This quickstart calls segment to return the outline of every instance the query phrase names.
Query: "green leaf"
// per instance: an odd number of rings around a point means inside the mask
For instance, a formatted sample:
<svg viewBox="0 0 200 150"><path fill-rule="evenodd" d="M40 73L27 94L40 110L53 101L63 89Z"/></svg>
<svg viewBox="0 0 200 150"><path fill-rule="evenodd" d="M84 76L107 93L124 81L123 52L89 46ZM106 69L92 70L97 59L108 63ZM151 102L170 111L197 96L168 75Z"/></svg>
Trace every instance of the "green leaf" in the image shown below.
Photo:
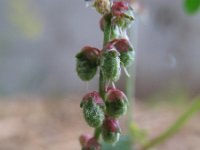
<svg viewBox="0 0 200 150"><path fill-rule="evenodd" d="M102 145L102 150L133 150L132 140L131 137L126 135L127 136L121 136L119 142L115 143L117 144L113 146L104 142Z"/></svg>
<svg viewBox="0 0 200 150"><path fill-rule="evenodd" d="M198 10L199 12L200 8L200 0L184 0L184 5L185 11L189 14L193 14L197 13Z"/></svg>

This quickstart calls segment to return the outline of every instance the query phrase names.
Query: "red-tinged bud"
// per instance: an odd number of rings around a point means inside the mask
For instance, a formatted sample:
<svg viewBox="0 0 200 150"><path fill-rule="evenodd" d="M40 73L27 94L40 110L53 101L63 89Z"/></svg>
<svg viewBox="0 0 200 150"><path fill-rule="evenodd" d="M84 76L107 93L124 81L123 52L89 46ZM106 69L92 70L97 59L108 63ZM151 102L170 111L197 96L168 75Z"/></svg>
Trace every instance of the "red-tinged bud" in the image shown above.
<svg viewBox="0 0 200 150"><path fill-rule="evenodd" d="M120 116L125 114L127 111L128 104L128 100L125 94L121 91L117 89L112 89L108 91L106 95L106 111L109 116L116 118L120 117Z"/></svg>
<svg viewBox="0 0 200 150"><path fill-rule="evenodd" d="M121 53L122 52L132 51L133 49L132 45L131 44L127 39L123 38L121 39L115 39L115 41L114 45L117 50Z"/></svg>
<svg viewBox="0 0 200 150"><path fill-rule="evenodd" d="M134 16L133 11L129 4L127 2L123 1L116 1L118 2L114 2L111 9L111 12L113 16L114 17L112 21L113 21L114 24L116 24L123 29L128 27L134 19Z"/></svg>
<svg viewBox="0 0 200 150"><path fill-rule="evenodd" d="M85 95L80 105L83 109L83 111L84 117L89 126L96 128L102 125L104 118L104 103L100 96L99 96L98 92L95 91L91 93Z"/></svg>
<svg viewBox="0 0 200 150"><path fill-rule="evenodd" d="M92 62L93 63L97 63L97 59L98 59L100 54L100 50L94 47L86 46L82 48L81 51L82 52L79 52L76 56L77 58L82 59L86 59Z"/></svg>
<svg viewBox="0 0 200 150"><path fill-rule="evenodd" d="M82 147L85 147L88 142L88 141L93 137L87 134L82 134L79 138L80 143Z"/></svg>
<svg viewBox="0 0 200 150"><path fill-rule="evenodd" d="M119 16L121 17L125 14L123 13L129 9L128 3L121 1L117 2L113 2L112 9L111 7L112 14L115 16Z"/></svg>
<svg viewBox="0 0 200 150"><path fill-rule="evenodd" d="M102 135L105 142L109 143L114 144L119 141L120 134L121 130L119 124L117 120L109 117L106 117L103 123L102 128Z"/></svg>
<svg viewBox="0 0 200 150"><path fill-rule="evenodd" d="M134 53L133 48L131 44L127 39L123 38L124 39L116 39L114 45L116 49L120 52L120 60L124 67L130 66L133 62L135 59L135 51Z"/></svg>
<svg viewBox="0 0 200 150"><path fill-rule="evenodd" d="M92 91L94 92L89 93L84 96L82 100L81 105L85 105L83 104L85 103L90 100L91 100L97 104L98 105L103 107L105 105L104 102L100 96L100 94L96 91Z"/></svg>
<svg viewBox="0 0 200 150"><path fill-rule="evenodd" d="M96 74L99 61L100 54L100 50L96 48L87 46L83 48L82 48L81 52L80 52L76 55L77 61L76 70L79 77L84 81L88 81L92 79L95 75Z"/></svg>
<svg viewBox="0 0 200 150"><path fill-rule="evenodd" d="M111 41L105 45L106 49L107 47L110 48L115 48L120 54L120 60L124 67L126 67L130 65L135 59L135 51L134 53L133 48L131 44L127 39L123 38L121 39L115 39Z"/></svg>
<svg viewBox="0 0 200 150"><path fill-rule="evenodd" d="M91 138L87 143L86 146L82 147L82 150L101 150L101 146L95 138Z"/></svg>

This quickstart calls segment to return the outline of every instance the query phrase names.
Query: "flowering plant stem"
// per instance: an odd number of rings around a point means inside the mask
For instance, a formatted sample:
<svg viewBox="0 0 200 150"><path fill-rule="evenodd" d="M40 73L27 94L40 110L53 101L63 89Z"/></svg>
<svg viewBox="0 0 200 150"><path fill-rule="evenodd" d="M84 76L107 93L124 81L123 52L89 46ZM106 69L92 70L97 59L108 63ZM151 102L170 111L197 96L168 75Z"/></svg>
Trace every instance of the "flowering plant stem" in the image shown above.
<svg viewBox="0 0 200 150"><path fill-rule="evenodd" d="M197 98L196 98L194 102L192 104L188 109L188 110L181 115L175 122L175 123L171 125L172 126L167 129L167 130L162 133L157 137L146 143L141 150L147 150L156 146L157 145L158 145L165 141L171 137L182 127L183 127L184 124L196 113L200 110L200 97Z"/></svg>
<svg viewBox="0 0 200 150"><path fill-rule="evenodd" d="M99 82L99 91L101 98L105 101L106 85L106 81L101 70L100 69ZM104 37L103 46L108 42L109 42L110 38L111 22L111 19L112 18L108 17L105 27L104 33ZM100 136L101 132L101 128L96 128L94 133L94 137L98 140Z"/></svg>

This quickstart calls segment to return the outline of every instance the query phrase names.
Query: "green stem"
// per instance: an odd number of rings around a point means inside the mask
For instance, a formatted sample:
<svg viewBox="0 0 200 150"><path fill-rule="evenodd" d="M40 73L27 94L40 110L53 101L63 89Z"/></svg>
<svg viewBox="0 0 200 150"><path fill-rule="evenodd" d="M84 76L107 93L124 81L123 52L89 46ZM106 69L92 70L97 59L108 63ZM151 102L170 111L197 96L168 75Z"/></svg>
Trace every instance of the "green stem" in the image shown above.
<svg viewBox="0 0 200 150"><path fill-rule="evenodd" d="M100 136L101 132L101 128L99 127L95 129L94 135L95 139L97 139L98 140Z"/></svg>
<svg viewBox="0 0 200 150"><path fill-rule="evenodd" d="M170 127L165 131L157 137L153 139L144 145L142 149L140 150L147 150L160 144L168 139L178 131L192 116L200 110L200 97L198 97L188 109L188 110L181 115L175 122L175 123L170 126L172 127Z"/></svg>
<svg viewBox="0 0 200 150"><path fill-rule="evenodd" d="M105 101L106 85L106 81L101 70L100 69L99 84L99 91L101 98ZM111 22L111 17L109 14L106 19L106 25L104 31L104 36L103 47L108 41L109 43L110 38ZM96 128L95 130L94 137L98 140L100 136L101 132L101 128Z"/></svg>

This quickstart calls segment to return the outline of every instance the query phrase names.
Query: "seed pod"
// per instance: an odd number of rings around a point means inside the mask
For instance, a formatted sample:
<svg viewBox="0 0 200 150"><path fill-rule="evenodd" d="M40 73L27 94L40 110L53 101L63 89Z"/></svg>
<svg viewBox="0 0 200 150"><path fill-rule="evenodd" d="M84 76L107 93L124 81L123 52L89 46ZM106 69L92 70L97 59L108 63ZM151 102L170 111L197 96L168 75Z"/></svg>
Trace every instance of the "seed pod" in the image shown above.
<svg viewBox="0 0 200 150"><path fill-rule="evenodd" d="M128 40L126 39L117 39L113 40L113 43L115 47L120 53L120 58L121 62L125 68L126 67L128 66L134 61L135 57L135 53L132 46Z"/></svg>
<svg viewBox="0 0 200 150"><path fill-rule="evenodd" d="M126 67L127 67L131 65L132 63L133 61L134 63L135 57L135 52L133 51L127 51L129 52L124 52L120 53L120 58L121 62L125 68Z"/></svg>
<svg viewBox="0 0 200 150"><path fill-rule="evenodd" d="M95 0L93 5L100 14L107 14L110 10L110 1L108 0Z"/></svg>
<svg viewBox="0 0 200 150"><path fill-rule="evenodd" d="M104 108L105 106L103 101L99 95L99 93L95 91L94 92L87 94L84 96L80 105L83 109L83 111L84 117L89 126L96 128L102 125L104 118Z"/></svg>
<svg viewBox="0 0 200 150"><path fill-rule="evenodd" d="M87 143L86 146L82 147L82 150L101 150L101 146L95 138L91 138Z"/></svg>
<svg viewBox="0 0 200 150"><path fill-rule="evenodd" d="M77 60L76 69L78 76L84 81L88 81L92 79L95 75L97 71L98 64L100 52L101 51L96 48L87 46L83 48L76 56Z"/></svg>
<svg viewBox="0 0 200 150"><path fill-rule="evenodd" d="M134 19L133 9L130 6L127 2L123 1L116 1L118 2L113 2L112 9L111 7L111 12L113 16L113 23L117 25L123 29L128 28L131 23Z"/></svg>
<svg viewBox="0 0 200 150"><path fill-rule="evenodd" d="M92 137L91 136L86 134L82 134L79 138L80 143L82 147L85 147L87 143Z"/></svg>
<svg viewBox="0 0 200 150"><path fill-rule="evenodd" d="M112 50L103 50L100 62L100 65L102 72L106 79L114 82L118 80L119 80L121 74L120 61L119 55L121 54L114 49L110 49Z"/></svg>
<svg viewBox="0 0 200 150"><path fill-rule="evenodd" d="M127 111L128 104L128 100L125 94L121 91L117 89L112 89L108 90L108 91L106 95L106 111L109 116L116 118L120 117L120 116L125 114Z"/></svg>
<svg viewBox="0 0 200 150"><path fill-rule="evenodd" d="M117 120L107 117L106 118L103 123L102 128L102 136L105 142L112 144L114 144L119 141L120 133L121 132L120 129L121 131L119 124Z"/></svg>

